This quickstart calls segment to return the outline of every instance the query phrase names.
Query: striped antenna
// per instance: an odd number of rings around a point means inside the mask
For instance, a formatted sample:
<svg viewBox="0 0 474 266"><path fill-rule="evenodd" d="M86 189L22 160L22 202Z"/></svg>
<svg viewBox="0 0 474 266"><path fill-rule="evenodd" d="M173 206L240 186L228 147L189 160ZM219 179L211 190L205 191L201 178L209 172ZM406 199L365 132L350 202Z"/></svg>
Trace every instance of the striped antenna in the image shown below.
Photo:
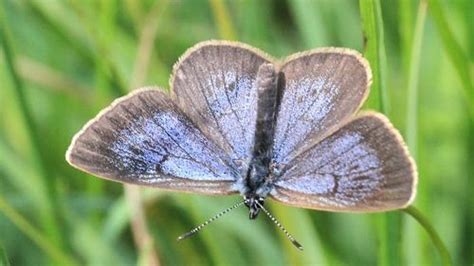
<svg viewBox="0 0 474 266"><path fill-rule="evenodd" d="M200 231L202 228L211 223L222 216L223 215L240 206L244 204L245 202L246 201L241 201L230 207L222 211L209 219L205 222L196 227L190 231L182 235L177 238L177 241L180 241L189 237Z"/></svg>
<svg viewBox="0 0 474 266"><path fill-rule="evenodd" d="M290 234L288 232L276 219L273 215L272 215L264 208L262 204L258 203L258 201L256 201L257 204L263 211L275 224L286 236L292 243L295 247L302 251L303 251L303 246Z"/></svg>

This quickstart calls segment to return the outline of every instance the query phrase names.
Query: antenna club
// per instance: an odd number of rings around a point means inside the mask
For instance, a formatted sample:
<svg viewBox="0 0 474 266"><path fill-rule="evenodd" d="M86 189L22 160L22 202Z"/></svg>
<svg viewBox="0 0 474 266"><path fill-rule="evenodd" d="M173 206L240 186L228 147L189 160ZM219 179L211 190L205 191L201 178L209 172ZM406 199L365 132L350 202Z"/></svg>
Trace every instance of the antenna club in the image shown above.
<svg viewBox="0 0 474 266"><path fill-rule="evenodd" d="M298 250L303 251L303 246L290 234L288 232L278 221L274 216L270 214L270 212L263 207L263 205L257 202L257 204L262 210L286 236L291 242Z"/></svg>

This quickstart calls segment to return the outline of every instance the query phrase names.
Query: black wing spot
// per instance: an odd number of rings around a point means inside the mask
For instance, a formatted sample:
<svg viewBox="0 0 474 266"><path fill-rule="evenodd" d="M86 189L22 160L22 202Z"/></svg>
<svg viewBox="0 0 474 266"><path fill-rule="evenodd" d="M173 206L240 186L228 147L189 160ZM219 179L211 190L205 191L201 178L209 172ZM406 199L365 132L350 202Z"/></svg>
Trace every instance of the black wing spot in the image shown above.
<svg viewBox="0 0 474 266"><path fill-rule="evenodd" d="M166 153L162 158L155 166L156 173L157 172L162 172L162 165L167 159L168 161L168 156Z"/></svg>

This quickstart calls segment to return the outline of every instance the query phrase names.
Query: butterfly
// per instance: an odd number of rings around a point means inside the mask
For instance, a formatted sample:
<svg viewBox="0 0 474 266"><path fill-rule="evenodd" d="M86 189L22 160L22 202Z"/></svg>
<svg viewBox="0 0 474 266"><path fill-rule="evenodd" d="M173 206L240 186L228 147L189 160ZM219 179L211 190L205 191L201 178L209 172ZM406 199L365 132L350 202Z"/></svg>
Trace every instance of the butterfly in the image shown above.
<svg viewBox="0 0 474 266"><path fill-rule="evenodd" d="M204 226L231 210L243 205L248 206L250 219L255 219L261 211L268 215L298 248L303 248L264 207L264 201L268 197L288 205L317 210L352 212L368 212L385 211L407 207L416 195L417 174L416 167L400 135L384 115L374 112L358 112L368 95L372 77L368 62L356 51L343 48L321 48L294 54L282 60L276 60L262 51L242 43L225 41L206 41L197 44L185 52L175 65L170 80L170 96L157 87L142 88L116 100L85 125L74 137L66 155L66 160L73 166L88 173L110 180L177 191L217 195L240 194L244 199L179 238L182 239L194 234Z"/></svg>

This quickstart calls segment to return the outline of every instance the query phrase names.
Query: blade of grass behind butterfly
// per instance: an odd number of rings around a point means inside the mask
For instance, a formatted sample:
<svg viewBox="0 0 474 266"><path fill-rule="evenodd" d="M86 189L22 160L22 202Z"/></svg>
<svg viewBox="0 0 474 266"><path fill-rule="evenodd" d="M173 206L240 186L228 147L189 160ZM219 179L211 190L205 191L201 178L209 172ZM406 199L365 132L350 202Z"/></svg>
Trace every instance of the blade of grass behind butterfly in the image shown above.
<svg viewBox="0 0 474 266"><path fill-rule="evenodd" d="M415 18L413 7L413 1L403 0L398 2L398 32L400 35L401 46L402 66L404 72L408 77L408 72L411 60L410 54L412 49L413 39L413 35L414 16Z"/></svg>
<svg viewBox="0 0 474 266"><path fill-rule="evenodd" d="M57 247L49 238L49 237L39 230L13 206L9 204L7 200L0 198L0 213L3 213L18 229L21 232L33 242L48 256L59 265L68 264L77 265L78 263L63 250ZM15 188L16 186L22 195L27 195L31 197L31 202L42 201L42 199L36 198L42 195L37 192L39 186L33 182L36 179L30 178L37 174L34 169L35 168L25 163L19 166L18 162L23 160L16 155L15 152L8 148L1 138L0 141L0 165L5 174L4 176ZM68 214L64 216L68 219ZM25 177L29 177L27 180Z"/></svg>
<svg viewBox="0 0 474 266"><path fill-rule="evenodd" d="M53 31L65 41L72 50L79 54L82 59L86 59L88 63L92 63L94 60L90 50L91 48L87 41L87 37L79 22L78 18L70 8L68 8L64 1L51 0L49 1L33 0L23 2L41 21L45 23L45 27Z"/></svg>
<svg viewBox="0 0 474 266"><path fill-rule="evenodd" d="M4 248L4 247L0 241L0 266L10 266L10 262L9 262L7 254L5 249Z"/></svg>
<svg viewBox="0 0 474 266"><path fill-rule="evenodd" d="M356 1L350 1L348 2L344 1L320 0L317 7L324 19L324 24L329 40L330 41L324 45L347 47L359 50L363 47L359 40L361 28L358 6Z"/></svg>
<svg viewBox="0 0 474 266"><path fill-rule="evenodd" d="M79 18L79 22L93 46L92 50L94 55L96 75L96 84L98 96L97 106L103 107L109 103L112 98L127 94L131 71L130 70L133 60L133 40L117 25L118 7L114 1L103 0L85 5L81 2L76 0L71 0L69 3L71 8Z"/></svg>
<svg viewBox="0 0 474 266"><path fill-rule="evenodd" d="M77 253L83 257L87 265L133 265L134 261L129 258L134 258L129 254L129 250L121 249L117 246L117 242L113 243L102 237L102 235L99 230L101 229L85 219L74 213L68 210L67 218L69 219L68 223L71 225L70 240L73 244Z"/></svg>
<svg viewBox="0 0 474 266"><path fill-rule="evenodd" d="M433 18L446 52L450 60L457 72L462 83L464 91L463 91L465 98L466 96L467 107L471 115L471 120L474 120L474 85L472 79L469 58L466 54L461 46L456 39L450 28L441 4L439 0L428 0L430 14ZM472 19L472 16L468 16Z"/></svg>
<svg viewBox="0 0 474 266"><path fill-rule="evenodd" d="M18 103L19 109L20 120L24 123L32 153L31 158L36 170L38 174L36 175L43 201L38 202L38 216L45 231L48 232L48 236L59 246L62 247L63 241L60 231L61 231L58 223L59 219L57 195L53 181L45 163L41 155L40 139L31 110L26 98L26 93L24 85L17 72L15 62L15 55L13 49L13 43L8 32L7 18L4 11L7 6L3 1L3 7L0 12L0 39L2 44L2 48L7 68L13 84L11 88L14 92L14 100Z"/></svg>
<svg viewBox="0 0 474 266"><path fill-rule="evenodd" d="M222 218L226 220L216 225L220 227L216 230L226 230L232 234L232 238L244 244L241 248L248 253L246 253L250 263L252 264L269 265L283 265L283 257L280 251L281 247L275 240L276 238L273 224L268 223L267 217L262 216L255 220L249 220L248 217L247 208L243 207L241 209L236 211L233 217ZM209 207L217 210L223 207L222 202L218 201L210 201ZM242 199L239 197L232 197L237 199L237 201ZM228 201L233 203L236 199Z"/></svg>
<svg viewBox="0 0 474 266"><path fill-rule="evenodd" d="M401 50L405 53L403 57L407 59L408 67L407 89L406 100L407 104L406 119L406 131L404 136L412 156L416 162L417 158L418 116L418 85L422 43L427 6L425 1L421 0L419 4L414 31L406 25L402 25L401 30L401 35L412 41L408 50ZM423 264L422 261L427 262L423 255L423 245L421 237L421 230L413 223L409 219L404 229L404 234L407 238L405 249L406 263L411 264ZM409 5L405 3L401 8L400 13L410 13L405 9L410 9ZM418 194L424 193L425 189L418 189ZM407 36L412 32L413 36Z"/></svg>
<svg viewBox="0 0 474 266"><path fill-rule="evenodd" d="M260 48L261 49L267 50L267 46L269 38L270 33L272 29L269 14L270 8L269 1L265 0L260 1L246 0L236 2L238 12L237 21L235 22L240 23L238 26L241 32L240 40Z"/></svg>
<svg viewBox="0 0 474 266"><path fill-rule="evenodd" d="M439 37L450 62L449 66L453 66L456 71L461 82L461 86L455 86L458 88L463 88L462 94L465 100L462 104L470 114L470 121L465 122L468 129L467 137L466 154L466 158L473 158L473 153L472 144L473 140L472 135L472 126L474 123L474 89L472 75L472 59L474 49L472 47L474 43L472 34L473 28L472 12L474 9L471 1L464 2L460 1L446 3L439 1L428 1L429 14L433 20ZM469 214L463 217L464 223L470 226L465 226L467 233L462 231L464 245L464 248L469 255L464 257L467 262L466 264L472 264L473 260L472 255L472 224L473 219L472 204L468 203L465 208ZM458 13L456 17L449 17L449 13L456 10L464 10L466 19L466 28L467 38L457 39L453 32L455 31L459 32L459 22L453 21L452 18L459 18ZM473 163L467 162L467 175L463 174L467 180L466 183L466 196L471 193L469 189L472 187L473 171L469 171ZM461 46L460 40L467 40L468 46L471 50L467 53L463 50L465 46ZM474 197L467 196L471 203Z"/></svg>
<svg viewBox="0 0 474 266"><path fill-rule="evenodd" d="M465 204L464 225L464 233L462 239L463 239L462 243L460 257L465 259L459 260L460 264L473 265L474 263L474 244L474 207L474 197L470 196L466 205ZM474 62L474 21L472 18L472 14L474 14L474 6L470 0L459 1L459 3L464 13L464 22L467 29L466 33L468 42L468 57L471 64L471 70L472 68L472 62ZM467 158L474 158L474 119L471 119L467 124L466 144L465 146ZM471 194L471 190L474 186L474 164L468 159L466 159L464 168L468 174L466 176L467 180L466 185L467 196Z"/></svg>
<svg viewBox="0 0 474 266"><path fill-rule="evenodd" d="M389 114L389 106L388 95L386 89L386 79L387 71L385 50L383 32L383 22L380 4L379 0L360 0L359 2L364 38L364 54L371 66L373 79L371 91L366 103L366 107L374 108L380 110L382 113Z"/></svg>
<svg viewBox="0 0 474 266"><path fill-rule="evenodd" d="M216 265L248 265L249 262L247 257L243 254L239 243L236 238L232 237L229 229L224 226L221 227L219 223L225 223L225 219L233 218L229 216L235 215L237 211L233 211L211 224L211 228L206 228L202 230L196 235L193 238L197 237L202 239L206 246L211 256L210 261ZM210 198L199 195L184 195L177 198L178 200L182 200L183 204L187 206L187 208L197 225L205 221L214 215L222 209L232 205L237 200L226 198L218 201L221 203L225 203L219 208L215 209L211 207L216 200L215 197ZM192 239L186 239L185 241L197 241Z"/></svg>
<svg viewBox="0 0 474 266"><path fill-rule="evenodd" d="M223 0L209 0L209 5L212 10L215 22L216 27L217 27L220 38L228 40L237 40L237 35L230 14Z"/></svg>
<svg viewBox="0 0 474 266"><path fill-rule="evenodd" d="M248 0L234 2L237 15L236 23L240 31L240 41L247 43L260 49L278 58L281 57L286 56L292 45L287 41L293 37L288 35L292 33L286 27L290 18L277 13L278 6L284 4L283 2L276 2L268 0L256 1Z"/></svg>
<svg viewBox="0 0 474 266"><path fill-rule="evenodd" d="M39 182L38 173L32 165L19 156L11 149L7 145L1 137L0 139L0 168L2 172L0 176L0 184L4 182L8 182L22 198L26 205L31 209L38 208L38 202L43 202L44 193L42 192L41 185L36 183ZM67 257L67 254L59 255L51 255L51 253L58 254L66 251L55 246L54 242L44 232L37 229L25 218L20 218L23 216L4 198L4 204L8 204L0 209L0 213L2 213L26 236L33 242L46 254L53 260L57 260L54 256ZM12 209L17 213L7 213ZM21 165L17 162L24 162Z"/></svg>
<svg viewBox="0 0 474 266"><path fill-rule="evenodd" d="M329 37L325 25L323 21L323 17L321 13L320 3L318 1L302 0L290 0L288 4L296 24L302 40L303 40L304 48L309 49L316 47L327 46L328 41Z"/></svg>
<svg viewBox="0 0 474 266"><path fill-rule="evenodd" d="M408 88L408 104L407 131L406 135L407 139L407 143L416 159L417 156L417 128L418 106L417 93L418 73L421 49L423 26L426 14L427 5L426 1L420 1L412 46ZM452 263L450 256L444 244L441 240L438 234L430 223L415 206L411 206L404 211L414 218L427 232L432 242L436 247L444 265L451 265ZM418 260L407 262L413 264L428 264L433 263L432 257L425 251L424 244L419 237L422 234L417 230L419 241L409 241L407 250L411 250L410 245L414 242L418 242L420 247L416 255L410 257ZM421 187L422 184L427 184L426 180L425 182L419 182L419 196L421 203L425 202L430 198L427 194L430 188L426 185ZM412 228L411 223L408 223L408 230L407 234L411 237L415 235ZM420 166L420 173L424 168ZM421 252L421 258L418 257ZM419 163L423 166L422 162ZM442 73L446 73L444 70Z"/></svg>
<svg viewBox="0 0 474 266"><path fill-rule="evenodd" d="M116 9L114 1L100 1L83 4L80 9L76 6L74 1L70 1L69 4L71 8L78 20L78 22L86 36L92 39L93 47L93 58L95 66L95 79L94 104L96 109L102 108L110 103L113 98L125 92L122 86L114 86L112 67L109 63L110 53L110 48L105 53L103 47L110 47L115 30L115 24ZM104 186L105 182L96 178L88 178L86 181L87 189L87 193L94 196L100 195L104 190ZM96 35L90 33L91 30L85 20L94 22L98 21L96 25L97 29L102 34ZM89 13L89 10L93 10L97 6L100 11L96 19L87 18L84 13ZM98 223L100 218L100 213L94 213L90 218L92 223Z"/></svg>
<svg viewBox="0 0 474 266"><path fill-rule="evenodd" d="M52 242L50 239L51 237L46 235L40 231L36 228L12 206L0 195L0 213L3 213L15 226L35 243L39 248L45 252L45 253L51 260L59 265L79 265L74 259L63 253L61 249L57 247L56 243Z"/></svg>
<svg viewBox="0 0 474 266"><path fill-rule="evenodd" d="M130 80L129 88L132 90L144 86L148 84L168 84L170 70L168 66L164 65L156 56L163 53L160 48L156 48L155 45L159 29L170 27L167 23L167 18L170 1L168 0L163 0L157 1L143 17L141 23L134 25L139 35L138 42L135 55L132 74ZM152 82L148 82L151 73L153 73L152 78ZM169 89L166 85L164 85L165 89Z"/></svg>
<svg viewBox="0 0 474 266"><path fill-rule="evenodd" d="M384 41L384 37L383 22L380 3L378 0L359 0L364 35L365 47L365 56L368 60L371 66L373 75L373 81L371 93L365 106L377 109L388 115L388 95L386 85L387 68ZM377 215L377 224L379 240L378 264L382 265L401 265L401 215L397 212L383 214Z"/></svg>
<svg viewBox="0 0 474 266"><path fill-rule="evenodd" d="M0 138L0 166L5 175L0 176L3 179L16 189L16 192L24 196L24 200L36 207L36 203L45 201L41 185L39 182L40 178L36 176L39 175L31 163L27 162L12 149L6 143L3 138ZM21 166L18 162L24 162Z"/></svg>
<svg viewBox="0 0 474 266"><path fill-rule="evenodd" d="M223 216L218 219L191 238L181 241L179 245L187 245L185 241L200 243L194 238L199 238L203 239L215 263L219 264L226 263L238 264L243 263L254 265L281 265L284 263L280 245L275 240L276 236L272 225L268 226L269 224L265 221L266 217L260 217L256 220L249 220L246 208L242 206ZM225 208L243 199L238 196L227 197L216 201L215 197L211 198L199 196L193 196L194 208L201 213L190 212L192 216L200 216L199 224L201 223ZM227 255L221 256L224 258L214 258L213 252L223 252L220 250L214 250L213 244L207 244L207 241L219 242L222 245L226 245L225 252L236 253L240 252L244 254L245 260L228 262ZM189 210L188 201L188 197L177 197L179 205L183 205L183 209ZM209 234L209 240L205 239L203 234ZM221 234L225 231L226 238ZM193 224L189 226L195 226L198 224ZM238 248L231 248L235 245ZM199 210L196 206L200 206Z"/></svg>
<svg viewBox="0 0 474 266"><path fill-rule="evenodd" d="M284 206L280 204L271 204L271 210L274 215L279 221L298 242L303 245L304 251L304 255L302 256L301 251L295 248L282 232L275 228L275 233L279 234L280 240L286 251L286 262L290 265L328 265L329 261L325 252L323 252L323 247L316 231L311 221L311 218L307 210L306 210Z"/></svg>
<svg viewBox="0 0 474 266"><path fill-rule="evenodd" d="M111 28L113 28L114 8L111 3L108 4L104 1L100 2L99 8L101 12L99 16L100 23L96 23L96 27L101 31L102 40L96 40L91 37L89 31L90 29L84 26L84 22L83 13L94 10L88 3L82 6L81 12L79 12L75 5L74 1L69 2L68 11L72 12L71 17L77 20L78 30L83 35L81 39L84 39L90 41L92 39L91 56L91 64L95 65L95 88L93 100L94 100L93 109L97 110L107 105L117 94L111 87L112 82L110 81L112 78L110 72L107 68L107 63L105 58L107 54L100 52L100 48L97 48L97 42L104 41L108 36L113 35ZM104 181L96 178L87 178L85 180L88 194L95 196L102 194L104 190ZM88 222L98 223L100 218L100 214L96 213L90 216L91 220ZM48 16L53 12L46 7L41 7ZM76 248L80 248L78 245Z"/></svg>

